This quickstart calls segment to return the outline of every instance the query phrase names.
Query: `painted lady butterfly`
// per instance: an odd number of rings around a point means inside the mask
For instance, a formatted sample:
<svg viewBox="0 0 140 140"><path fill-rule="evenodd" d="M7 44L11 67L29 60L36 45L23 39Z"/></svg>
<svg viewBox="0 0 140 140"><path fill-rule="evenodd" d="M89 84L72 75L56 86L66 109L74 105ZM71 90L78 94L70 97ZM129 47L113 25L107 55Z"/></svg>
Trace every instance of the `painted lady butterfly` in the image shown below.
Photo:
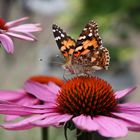
<svg viewBox="0 0 140 140"><path fill-rule="evenodd" d="M109 52L106 48L102 46L102 41L98 33L98 26L95 21L90 21L85 27L82 31L77 41L76 41L66 34L61 28L54 24L52 27L54 36L57 44L62 54L65 58L66 62L64 66L64 68L68 70L73 74L90 74L96 70L104 69L108 69L110 58Z"/></svg>

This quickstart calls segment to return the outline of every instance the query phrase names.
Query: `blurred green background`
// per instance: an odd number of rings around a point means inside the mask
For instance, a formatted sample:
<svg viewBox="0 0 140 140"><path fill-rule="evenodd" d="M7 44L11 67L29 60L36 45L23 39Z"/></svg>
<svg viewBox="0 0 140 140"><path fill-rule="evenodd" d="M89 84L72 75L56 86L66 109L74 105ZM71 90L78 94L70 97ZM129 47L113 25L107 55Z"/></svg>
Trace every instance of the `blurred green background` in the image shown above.
<svg viewBox="0 0 140 140"><path fill-rule="evenodd" d="M109 0L104 1L102 0L34 0L0 0L0 17L4 18L7 21L13 20L25 16L30 16L30 22L38 22L42 24L43 30L42 32L37 34L38 38L38 42L33 43L22 41L15 39L14 41L15 47L15 51L14 55L7 55L1 47L0 52L0 71L1 69L0 78L0 89L16 89L22 87L24 81L29 77L33 75L44 74L56 76L63 77L63 70L61 69L61 65L55 63L59 58L55 56L60 55L60 53L55 42L54 38L52 34L51 27L53 23L57 24L66 31L68 34L76 39L85 25L87 23L91 20L95 20L99 26L99 33L103 41L103 45L109 49L111 58L110 67L108 71L97 72L94 74L106 79L113 85L114 89L124 88L131 85L131 86L135 84L138 85L138 89L136 91L137 95L132 97L128 98L134 101L140 101L140 95L138 95L140 90L139 85L140 83L140 75L139 71L140 67L140 0L115 0L117 1ZM1 129L0 132L0 140L26 140L24 139L33 140L39 140L41 136L40 129L36 128L31 130L13 132L15 131L8 131ZM50 140L64 140L63 128L59 129L50 128L49 132ZM129 139L140 140L140 134L136 133L130 133L127 137L118 139L121 140L131 140ZM69 135L69 139L75 139L75 133L71 132ZM44 61L39 61L41 59Z"/></svg>

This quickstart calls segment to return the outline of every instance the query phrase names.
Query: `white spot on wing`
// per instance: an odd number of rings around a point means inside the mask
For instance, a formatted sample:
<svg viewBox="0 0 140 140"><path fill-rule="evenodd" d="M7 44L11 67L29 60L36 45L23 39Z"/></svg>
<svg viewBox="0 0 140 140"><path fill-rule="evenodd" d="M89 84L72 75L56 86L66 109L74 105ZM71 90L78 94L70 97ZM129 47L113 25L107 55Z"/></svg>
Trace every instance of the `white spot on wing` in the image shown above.
<svg viewBox="0 0 140 140"><path fill-rule="evenodd" d="M80 35L79 40L85 39L87 37L85 36L81 36Z"/></svg>
<svg viewBox="0 0 140 140"><path fill-rule="evenodd" d="M99 66L92 66L93 69L97 70L101 70L103 68Z"/></svg>
<svg viewBox="0 0 140 140"><path fill-rule="evenodd" d="M89 33L88 36L90 37L94 34L91 33Z"/></svg>
<svg viewBox="0 0 140 140"><path fill-rule="evenodd" d="M62 38L65 37L64 34L61 33L61 36Z"/></svg>
<svg viewBox="0 0 140 140"><path fill-rule="evenodd" d="M61 39L61 37L59 36L55 38L56 41Z"/></svg>

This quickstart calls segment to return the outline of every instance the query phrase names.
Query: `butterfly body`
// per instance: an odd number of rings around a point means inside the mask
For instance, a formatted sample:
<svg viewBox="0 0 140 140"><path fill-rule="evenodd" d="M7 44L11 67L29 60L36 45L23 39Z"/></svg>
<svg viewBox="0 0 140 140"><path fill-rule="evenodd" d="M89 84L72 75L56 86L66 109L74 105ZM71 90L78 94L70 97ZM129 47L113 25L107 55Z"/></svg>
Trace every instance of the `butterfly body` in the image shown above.
<svg viewBox="0 0 140 140"><path fill-rule="evenodd" d="M93 21L90 21L85 27L77 40L78 41L76 41L66 34L61 28L56 25L53 25L53 32L57 45L60 50L66 61L65 65L64 63L64 68L68 70L70 73L75 74L90 74L95 71L98 70L104 69L108 69L110 59L109 52L106 48L102 46L102 41L100 37L99 37L97 24Z"/></svg>

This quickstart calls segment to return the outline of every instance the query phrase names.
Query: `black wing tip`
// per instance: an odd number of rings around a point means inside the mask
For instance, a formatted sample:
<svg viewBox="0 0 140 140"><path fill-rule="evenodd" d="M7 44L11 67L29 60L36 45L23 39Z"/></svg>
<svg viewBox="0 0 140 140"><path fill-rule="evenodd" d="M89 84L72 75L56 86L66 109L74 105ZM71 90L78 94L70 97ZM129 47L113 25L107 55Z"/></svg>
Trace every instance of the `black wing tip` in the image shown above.
<svg viewBox="0 0 140 140"><path fill-rule="evenodd" d="M52 29L59 28L58 25L54 24L52 24Z"/></svg>
<svg viewBox="0 0 140 140"><path fill-rule="evenodd" d="M95 20L91 20L90 22L95 24L97 22Z"/></svg>
<svg viewBox="0 0 140 140"><path fill-rule="evenodd" d="M96 26L98 26L97 22L94 20L92 20L88 23Z"/></svg>

